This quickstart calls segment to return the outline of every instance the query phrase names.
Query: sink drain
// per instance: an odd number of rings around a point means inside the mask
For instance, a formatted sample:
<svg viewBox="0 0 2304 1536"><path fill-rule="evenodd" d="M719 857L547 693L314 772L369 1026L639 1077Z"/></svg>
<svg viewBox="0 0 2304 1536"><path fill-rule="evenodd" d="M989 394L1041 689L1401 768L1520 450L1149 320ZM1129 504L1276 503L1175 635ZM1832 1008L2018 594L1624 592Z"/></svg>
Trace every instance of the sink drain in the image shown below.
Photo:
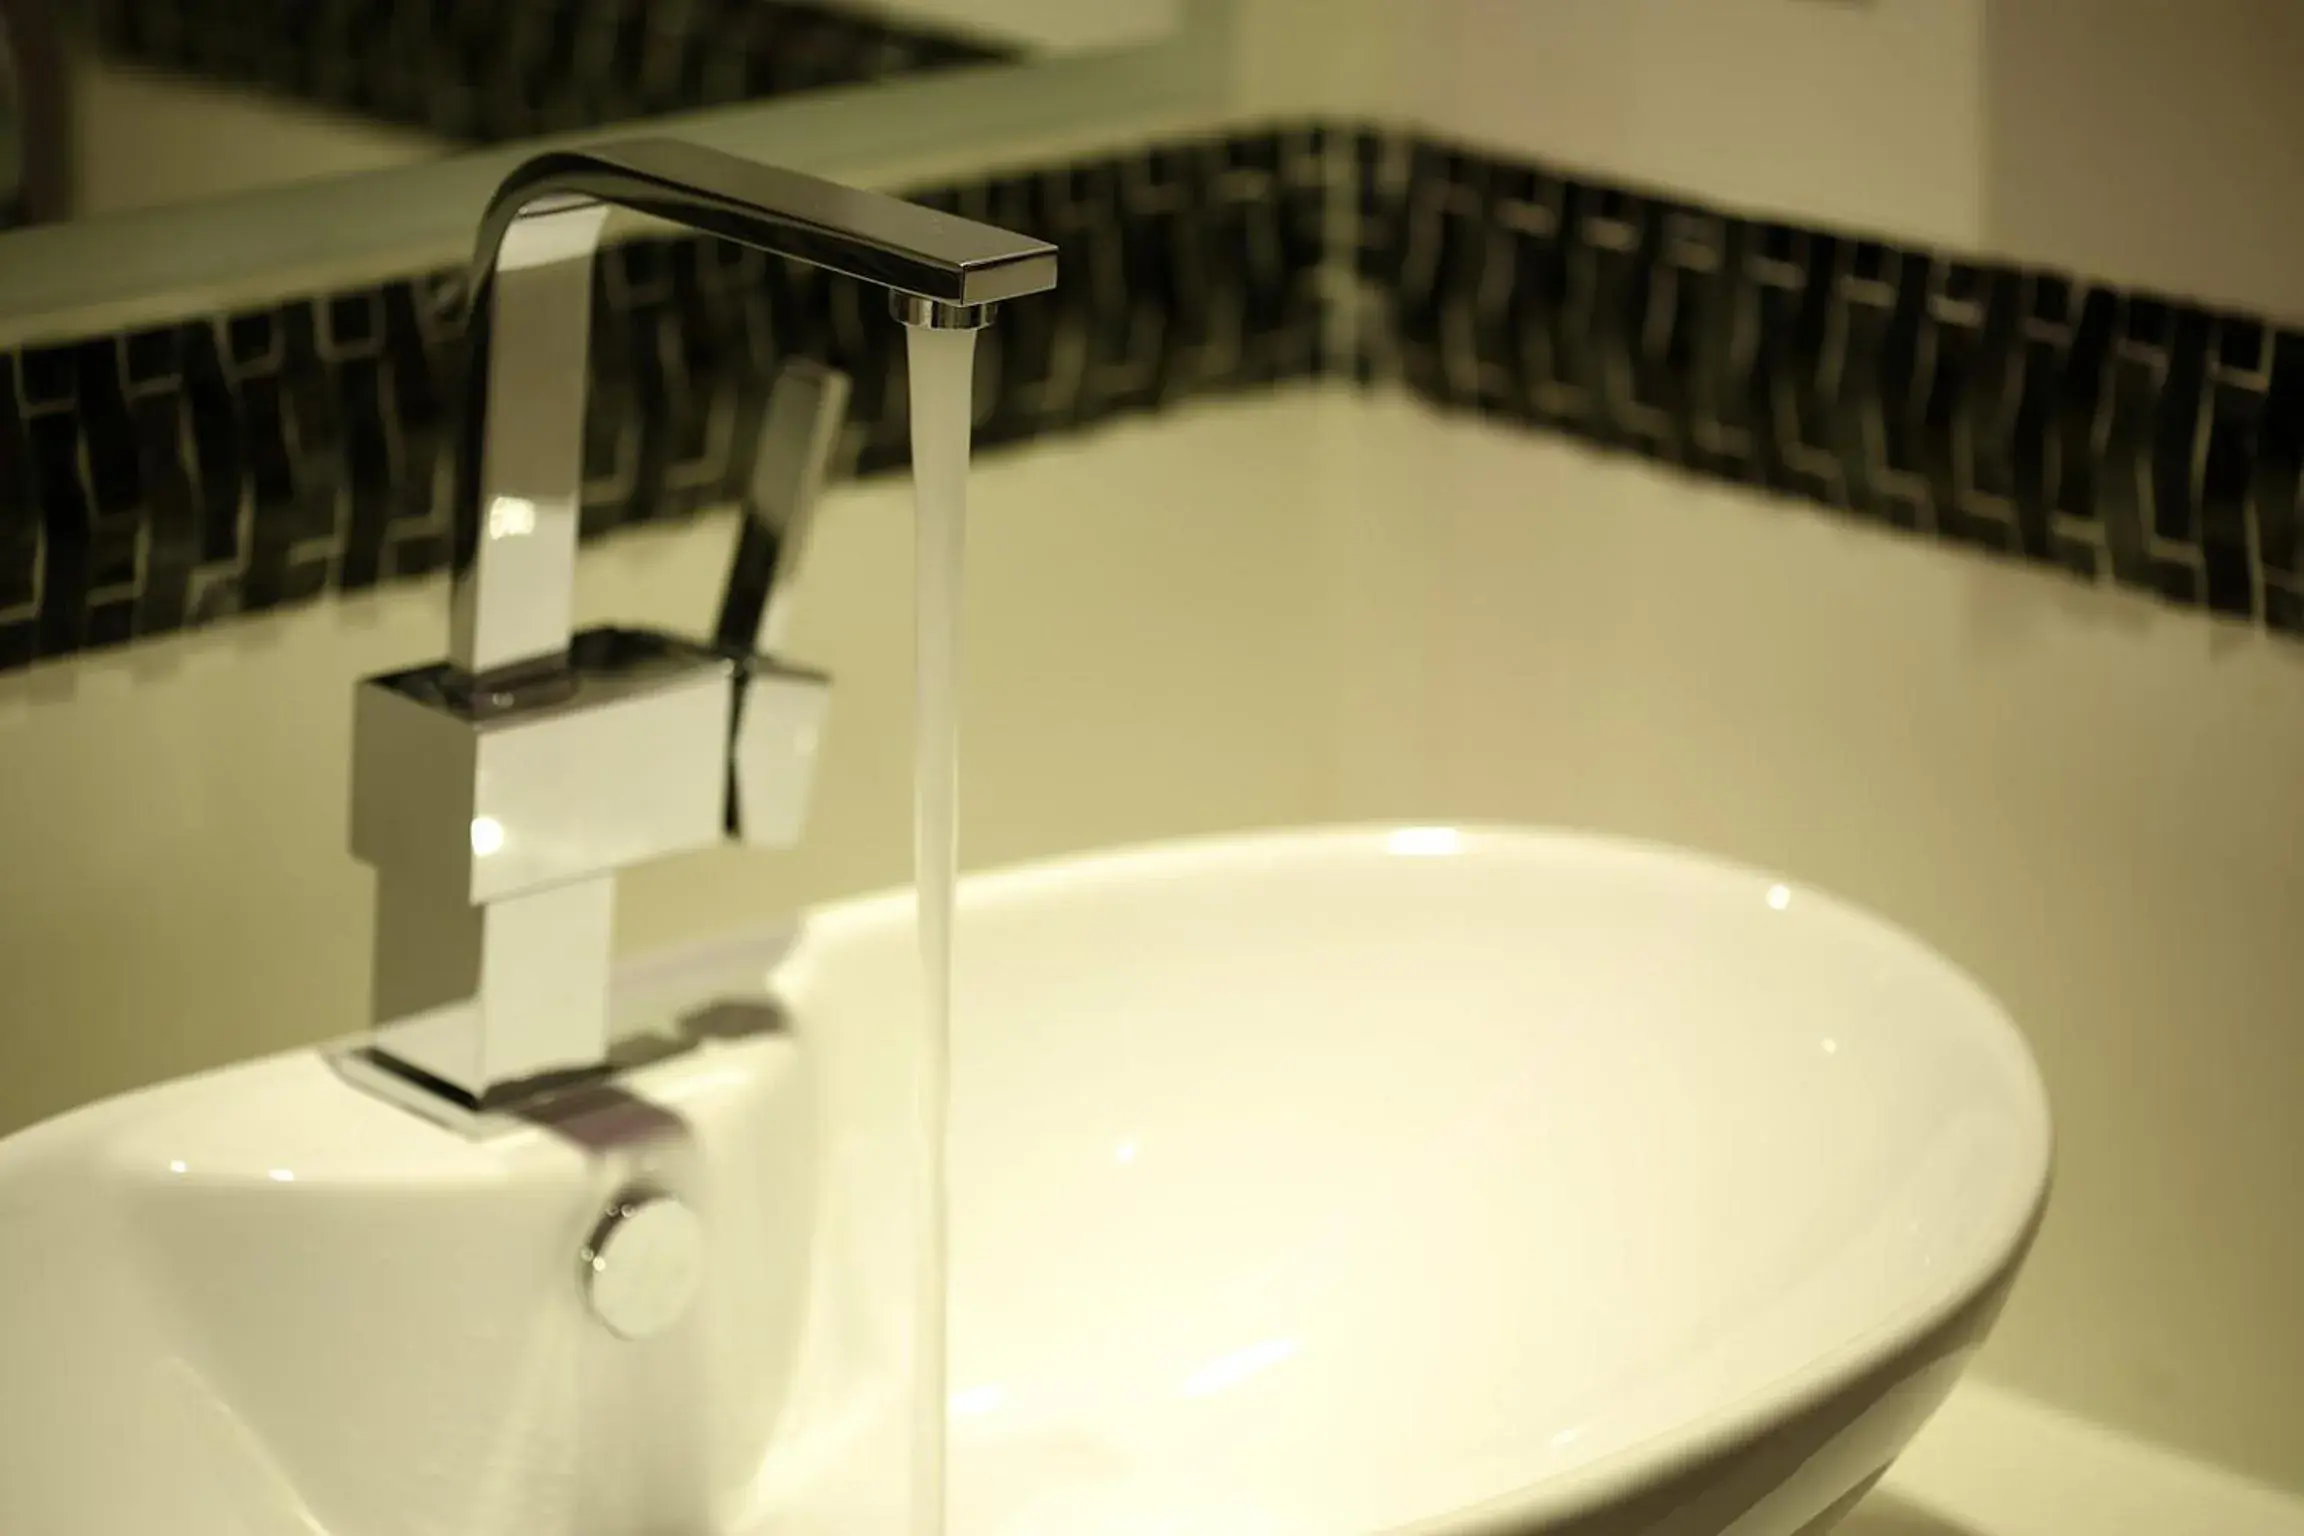
<svg viewBox="0 0 2304 1536"><path fill-rule="evenodd" d="M597 1319L620 1338L637 1341L658 1336L678 1323L693 1300L703 1274L704 1238L701 1221L687 1205L670 1195L632 1192L617 1198L596 1227L579 1254L586 1301Z"/></svg>

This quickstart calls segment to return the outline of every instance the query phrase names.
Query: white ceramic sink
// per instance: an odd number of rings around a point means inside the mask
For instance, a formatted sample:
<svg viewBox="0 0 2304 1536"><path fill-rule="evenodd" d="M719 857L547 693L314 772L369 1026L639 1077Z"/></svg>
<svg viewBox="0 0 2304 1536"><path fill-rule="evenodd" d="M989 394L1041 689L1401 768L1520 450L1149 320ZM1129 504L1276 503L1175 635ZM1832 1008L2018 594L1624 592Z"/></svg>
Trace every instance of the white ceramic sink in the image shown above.
<svg viewBox="0 0 2304 1536"><path fill-rule="evenodd" d="M1415 829L1270 835L1099 857L972 880L964 889L954 1073L953 1500L955 1536L1331 1536L1394 1531L1775 1536L1825 1529L1937 1404L1996 1313L2045 1200L2050 1129L2039 1077L1991 999L1912 940L1816 893L1692 857L1582 837ZM15 1536L302 1536L893 1533L905 1478L906 1112L918 1009L908 897L822 910L775 972L788 1030L731 1030L535 1127L468 1142L345 1085L315 1053L277 1058L94 1107L0 1144L0 1530ZM636 1176L682 1194L704 1217L711 1266L694 1313L660 1340L616 1341L581 1306L573 1254L607 1197ZM703 985L709 957L656 966L655 993Z"/></svg>

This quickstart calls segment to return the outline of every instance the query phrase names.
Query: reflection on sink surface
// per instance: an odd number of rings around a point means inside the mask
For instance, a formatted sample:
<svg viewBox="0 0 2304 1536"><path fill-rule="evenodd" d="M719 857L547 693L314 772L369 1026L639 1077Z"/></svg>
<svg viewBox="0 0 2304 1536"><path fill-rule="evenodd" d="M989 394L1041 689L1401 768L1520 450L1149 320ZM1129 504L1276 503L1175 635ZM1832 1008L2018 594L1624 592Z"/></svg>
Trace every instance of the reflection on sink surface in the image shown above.
<svg viewBox="0 0 2304 1536"><path fill-rule="evenodd" d="M1792 1536L1838 1519L1949 1388L2018 1265L2045 1194L2049 1127L2037 1074L2009 1022L1969 980L1897 932L1801 887L1687 856L1597 839L1508 832L1403 829L1286 834L1152 848L973 879L964 889L954 1058L953 1529L964 1536L1497 1531ZM908 895L821 910L773 977L790 1032L716 1040L625 1082L673 1138L520 1130L469 1142L351 1092L305 1053L84 1110L0 1148L0 1530L411 1533L454 1510L458 1532L572 1531L887 1532L904 1484L905 1106L919 1004ZM643 1166L703 1212L713 1264L695 1313L664 1337L630 1345L588 1324L567 1261L613 1185ZM222 1435L259 1474L220 1476L195 1453Z"/></svg>

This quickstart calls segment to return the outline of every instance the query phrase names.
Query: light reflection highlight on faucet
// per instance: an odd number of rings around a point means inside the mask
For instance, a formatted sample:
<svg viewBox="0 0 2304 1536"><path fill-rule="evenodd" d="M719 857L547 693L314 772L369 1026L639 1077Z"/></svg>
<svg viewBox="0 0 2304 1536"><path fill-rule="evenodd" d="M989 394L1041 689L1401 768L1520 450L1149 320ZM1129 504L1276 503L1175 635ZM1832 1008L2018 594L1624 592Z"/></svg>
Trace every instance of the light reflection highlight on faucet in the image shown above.
<svg viewBox="0 0 2304 1536"><path fill-rule="evenodd" d="M1459 854L1463 847L1463 838L1459 829L1443 826L1409 827L1394 830L1388 835L1386 844L1388 853L1400 856L1419 857L1439 857Z"/></svg>
<svg viewBox="0 0 2304 1536"><path fill-rule="evenodd" d="M1769 886L1766 896L1767 905L1771 908L1780 911L1787 909L1791 900L1791 889L1786 885L1780 883Z"/></svg>
<svg viewBox="0 0 2304 1536"><path fill-rule="evenodd" d="M296 1175L292 1170L281 1168L276 1168L269 1171L269 1177L272 1181L280 1183L291 1183L295 1181Z"/></svg>
<svg viewBox="0 0 2304 1536"><path fill-rule="evenodd" d="M1181 1388L1182 1395L1193 1397L1206 1396L1229 1389L1291 1358L1298 1350L1298 1342L1290 1337L1259 1342L1210 1361L1186 1379Z"/></svg>
<svg viewBox="0 0 2304 1536"><path fill-rule="evenodd" d="M503 826L499 820L491 816L479 816L472 820L470 826L471 849L476 857L486 858L502 850L506 839Z"/></svg>
<svg viewBox="0 0 2304 1536"><path fill-rule="evenodd" d="M525 497L501 495L491 499L486 520L487 534L491 540L532 535L536 529L538 509L533 501Z"/></svg>

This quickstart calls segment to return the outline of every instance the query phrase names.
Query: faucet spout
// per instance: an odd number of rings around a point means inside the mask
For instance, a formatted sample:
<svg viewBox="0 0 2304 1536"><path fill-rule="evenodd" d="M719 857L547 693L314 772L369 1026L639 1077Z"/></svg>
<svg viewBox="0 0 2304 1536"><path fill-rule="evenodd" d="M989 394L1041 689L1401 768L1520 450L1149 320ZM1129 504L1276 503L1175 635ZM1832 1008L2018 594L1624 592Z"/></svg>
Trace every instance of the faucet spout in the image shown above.
<svg viewBox="0 0 2304 1536"><path fill-rule="evenodd" d="M483 217L478 243L482 264L525 209L564 198L613 205L870 282L893 291L957 305L982 305L1044 291L1056 283L1056 248L1044 241L897 199L675 140L653 139L546 153L528 161L504 181Z"/></svg>
<svg viewBox="0 0 2304 1536"><path fill-rule="evenodd" d="M877 194L674 140L643 140L538 155L506 178L482 218L471 283L473 353L483 407L476 438L463 443L458 472L476 515L460 526L450 660L472 678L551 667L564 657L571 629L572 585L581 491L581 426L590 316L590 272L610 208L622 208L882 286L908 324L982 325L998 302L1054 287L1058 253L1044 241Z"/></svg>

